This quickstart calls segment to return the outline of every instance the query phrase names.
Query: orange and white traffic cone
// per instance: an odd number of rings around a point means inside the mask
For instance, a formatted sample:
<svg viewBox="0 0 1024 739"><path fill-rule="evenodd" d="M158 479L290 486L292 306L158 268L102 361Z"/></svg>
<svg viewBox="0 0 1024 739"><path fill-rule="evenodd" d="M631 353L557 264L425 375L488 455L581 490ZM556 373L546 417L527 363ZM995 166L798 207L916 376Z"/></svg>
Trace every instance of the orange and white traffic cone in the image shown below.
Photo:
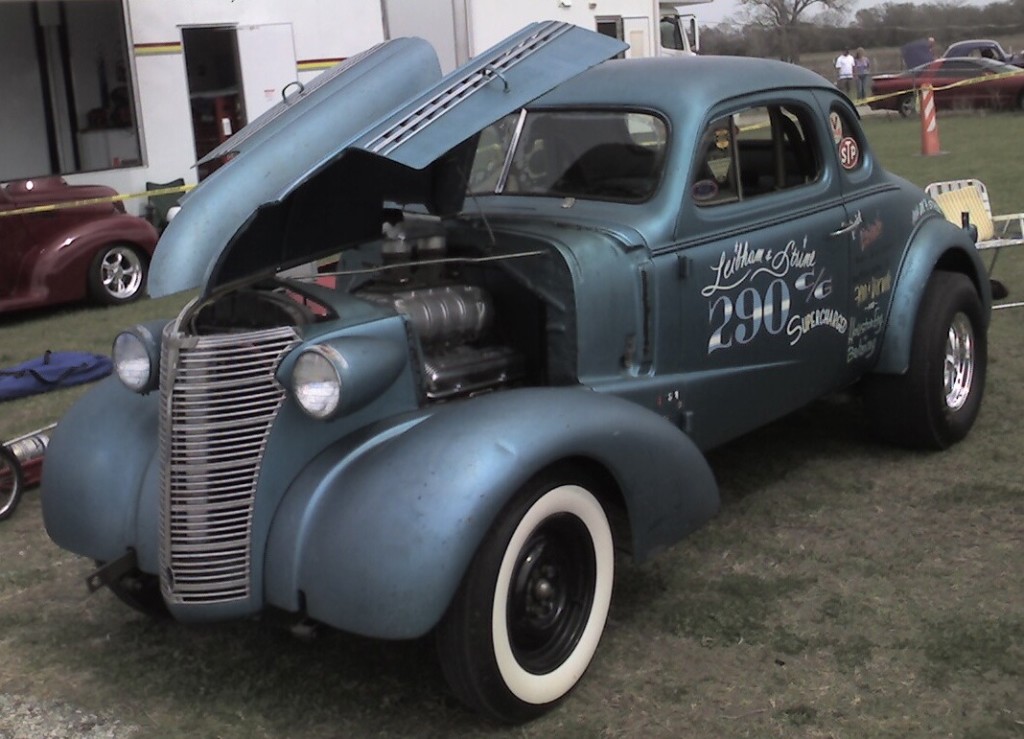
<svg viewBox="0 0 1024 739"><path fill-rule="evenodd" d="M921 129L921 156L931 156L941 154L937 125L934 95L931 85L922 85L920 93Z"/></svg>

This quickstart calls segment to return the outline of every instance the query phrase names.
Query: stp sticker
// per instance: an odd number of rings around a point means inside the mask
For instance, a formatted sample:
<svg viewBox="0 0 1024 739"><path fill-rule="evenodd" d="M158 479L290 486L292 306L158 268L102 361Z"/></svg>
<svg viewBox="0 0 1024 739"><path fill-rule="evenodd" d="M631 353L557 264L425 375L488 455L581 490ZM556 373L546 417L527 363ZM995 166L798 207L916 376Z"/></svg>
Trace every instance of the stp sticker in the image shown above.
<svg viewBox="0 0 1024 739"><path fill-rule="evenodd" d="M831 112L829 116L830 127L835 144L839 144L843 137L843 126L841 116L836 112Z"/></svg>
<svg viewBox="0 0 1024 739"><path fill-rule="evenodd" d="M841 166L845 169L849 170L855 168L859 163L859 148L857 143L852 137L845 137L839 143L838 150Z"/></svg>

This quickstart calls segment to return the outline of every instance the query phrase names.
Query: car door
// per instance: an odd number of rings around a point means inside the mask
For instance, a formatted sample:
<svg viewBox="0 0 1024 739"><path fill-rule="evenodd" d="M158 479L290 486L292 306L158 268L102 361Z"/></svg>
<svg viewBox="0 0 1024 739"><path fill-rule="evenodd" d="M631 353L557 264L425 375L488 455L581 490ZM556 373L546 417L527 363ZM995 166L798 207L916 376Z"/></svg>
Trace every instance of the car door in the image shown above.
<svg viewBox="0 0 1024 739"><path fill-rule="evenodd" d="M847 375L851 379L860 375L873 364L878 355L900 262L920 209L928 203L906 202L898 186L874 158L855 114L846 102L837 95L817 93L823 110L836 128L831 154L837 163L837 179L851 226L845 238L848 257L848 321L845 356Z"/></svg>
<svg viewBox="0 0 1024 739"><path fill-rule="evenodd" d="M707 122L694 152L689 188L680 209L679 242L657 254L663 310L662 340L668 344L673 333L678 351L660 370L681 372L687 429L702 447L713 446L795 409L845 381L848 317L846 303L851 225L843 205L834 161L825 148L831 137L811 96L794 93L784 99L757 98L717 110Z"/></svg>

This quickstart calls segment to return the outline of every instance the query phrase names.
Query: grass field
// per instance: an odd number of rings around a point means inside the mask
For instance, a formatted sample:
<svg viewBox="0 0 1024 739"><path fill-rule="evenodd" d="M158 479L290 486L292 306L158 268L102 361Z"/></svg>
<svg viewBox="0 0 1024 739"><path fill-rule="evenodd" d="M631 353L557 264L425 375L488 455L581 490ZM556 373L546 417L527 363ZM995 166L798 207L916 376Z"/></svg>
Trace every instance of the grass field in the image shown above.
<svg viewBox="0 0 1024 739"><path fill-rule="evenodd" d="M42 530L39 496L31 491L14 517L0 526L0 737L55 736L23 728L47 713L63 716L67 736L211 737L470 736L545 737L1023 737L1024 731L1024 482L1020 470L1024 406L1024 326L1019 311L1001 311L992 318L987 394L977 425L967 440L942 454L911 453L874 443L854 397L832 396L710 455L723 493L723 512L708 526L644 566L620 562L610 622L595 662L578 689L560 709L523 728L507 729L483 723L448 697L428 641L386 644L329 632L308 643L261 622L198 626L151 622L124 607L106 591L87 596L83 578L91 563L53 547ZM918 183L971 175L988 182L998 211L1024 210L1018 143L1024 133L1024 115L940 115L941 157L920 157L919 124L881 115L865 121L870 140L884 165ZM173 314L181 297L110 310L72 309L0 321L0 367L58 348L106 351L116 329L149 317ZM69 390L0 405L0 439L54 421L81 391ZM1023 251L1000 258L999 276L1024 295Z"/></svg>

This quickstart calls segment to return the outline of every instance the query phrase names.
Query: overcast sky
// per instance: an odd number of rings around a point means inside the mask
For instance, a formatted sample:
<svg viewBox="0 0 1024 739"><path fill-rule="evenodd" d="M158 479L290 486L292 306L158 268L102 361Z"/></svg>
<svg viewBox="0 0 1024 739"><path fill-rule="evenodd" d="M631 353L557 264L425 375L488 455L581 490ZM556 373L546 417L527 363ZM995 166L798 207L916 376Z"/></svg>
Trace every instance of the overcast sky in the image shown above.
<svg viewBox="0 0 1024 739"><path fill-rule="evenodd" d="M712 25L725 21L740 22L740 15L743 11L737 0L713 0L706 4L693 5L692 9L702 26ZM851 19L856 10L882 4L883 0L860 0L853 4L850 15ZM987 5L992 0L960 0L954 4L980 6ZM817 9L811 9L807 12L817 14ZM891 0L895 2L900 2L903 0Z"/></svg>

